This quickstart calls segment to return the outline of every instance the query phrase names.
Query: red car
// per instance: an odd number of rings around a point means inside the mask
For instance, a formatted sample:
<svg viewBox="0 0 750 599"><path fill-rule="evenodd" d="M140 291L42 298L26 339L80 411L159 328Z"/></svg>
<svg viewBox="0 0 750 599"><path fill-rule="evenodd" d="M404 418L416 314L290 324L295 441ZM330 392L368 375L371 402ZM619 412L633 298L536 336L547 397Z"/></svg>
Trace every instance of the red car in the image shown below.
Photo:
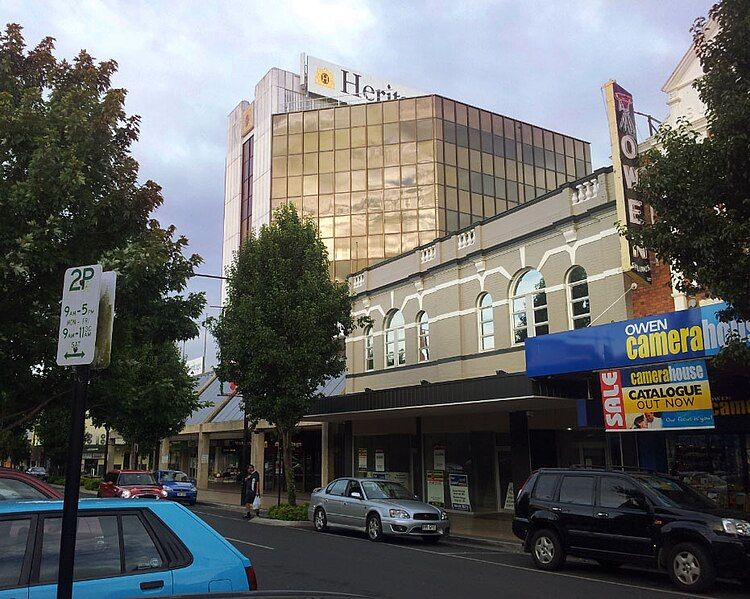
<svg viewBox="0 0 750 599"><path fill-rule="evenodd" d="M54 488L38 479L23 472L15 470L0 468L0 501L4 500L47 499L61 499L62 495Z"/></svg>
<svg viewBox="0 0 750 599"><path fill-rule="evenodd" d="M167 491L157 484L151 473L147 471L133 470L120 470L110 472L105 476L103 482L100 483L97 497L145 498L154 499L161 499L167 497Z"/></svg>

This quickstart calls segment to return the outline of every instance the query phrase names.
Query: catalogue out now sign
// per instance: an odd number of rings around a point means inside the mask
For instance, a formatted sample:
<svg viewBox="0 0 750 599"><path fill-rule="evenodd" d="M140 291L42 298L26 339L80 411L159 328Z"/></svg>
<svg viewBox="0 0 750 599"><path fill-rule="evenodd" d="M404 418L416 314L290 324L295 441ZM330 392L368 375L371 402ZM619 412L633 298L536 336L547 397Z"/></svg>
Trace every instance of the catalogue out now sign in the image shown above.
<svg viewBox="0 0 750 599"><path fill-rule="evenodd" d="M605 427L607 431L633 431L663 429L697 429L714 428L713 409L706 365L704 360L691 360L623 369L600 371L600 380Z"/></svg>

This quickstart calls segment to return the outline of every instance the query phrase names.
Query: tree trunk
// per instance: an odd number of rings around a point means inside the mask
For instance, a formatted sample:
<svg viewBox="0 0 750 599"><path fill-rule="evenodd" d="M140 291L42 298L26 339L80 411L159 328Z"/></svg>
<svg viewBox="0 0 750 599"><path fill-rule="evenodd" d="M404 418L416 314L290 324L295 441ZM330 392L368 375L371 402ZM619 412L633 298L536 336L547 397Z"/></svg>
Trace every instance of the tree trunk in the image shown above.
<svg viewBox="0 0 750 599"><path fill-rule="evenodd" d="M287 490L288 504L294 506L296 505L296 495L293 466L292 461L292 448L293 428L290 430L279 426L279 431L282 442L282 452L283 458L285 479Z"/></svg>

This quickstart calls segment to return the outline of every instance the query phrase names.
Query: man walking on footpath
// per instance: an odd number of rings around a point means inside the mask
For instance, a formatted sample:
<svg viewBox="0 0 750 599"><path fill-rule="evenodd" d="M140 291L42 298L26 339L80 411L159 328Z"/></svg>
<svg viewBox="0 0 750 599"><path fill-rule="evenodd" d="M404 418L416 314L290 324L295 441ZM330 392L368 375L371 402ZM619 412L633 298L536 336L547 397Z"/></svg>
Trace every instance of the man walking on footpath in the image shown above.
<svg viewBox="0 0 750 599"><path fill-rule="evenodd" d="M250 464L247 468L247 474L244 481L245 487L245 504L247 512L243 519L252 519L255 515L259 515L260 505L260 478L259 473L255 470L254 465Z"/></svg>

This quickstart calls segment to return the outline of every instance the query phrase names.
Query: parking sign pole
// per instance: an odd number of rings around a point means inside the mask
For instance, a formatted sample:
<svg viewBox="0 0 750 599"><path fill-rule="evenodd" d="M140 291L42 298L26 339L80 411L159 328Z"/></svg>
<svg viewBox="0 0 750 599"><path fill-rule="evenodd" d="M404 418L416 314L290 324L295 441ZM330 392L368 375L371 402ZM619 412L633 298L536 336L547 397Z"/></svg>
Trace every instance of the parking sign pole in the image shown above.
<svg viewBox="0 0 750 599"><path fill-rule="evenodd" d="M66 473L58 575L57 599L71 599L72 595L78 506L80 485L80 467L82 455L85 421L85 409L87 390L89 379L89 365L75 366L75 378L72 411L72 420Z"/></svg>

